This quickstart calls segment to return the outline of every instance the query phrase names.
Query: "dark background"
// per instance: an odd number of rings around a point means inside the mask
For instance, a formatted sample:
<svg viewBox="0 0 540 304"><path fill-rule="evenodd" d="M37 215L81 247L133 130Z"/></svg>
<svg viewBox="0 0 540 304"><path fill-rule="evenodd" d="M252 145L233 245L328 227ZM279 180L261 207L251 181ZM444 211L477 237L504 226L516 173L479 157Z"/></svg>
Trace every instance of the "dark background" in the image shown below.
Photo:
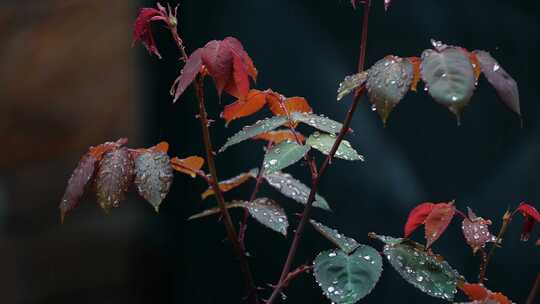
<svg viewBox="0 0 540 304"><path fill-rule="evenodd" d="M168 34L159 26L154 27L163 60L148 56L143 48L130 49L130 27L136 15L136 2L97 2L93 11L76 1L49 1L65 10L41 9L41 16L46 20L56 14L71 15L72 23L49 22L52 33L67 32L52 44L50 38L21 62L50 50L66 53L51 58L77 66L50 73L50 57L44 57L14 80L12 72L20 70L8 53L2 54L2 74L10 93L0 97L12 106L1 113L13 126L2 133L2 140L17 130L40 139L26 141L19 149L4 151L2 171L2 223L0 255L3 270L0 281L7 303L239 303L242 295L241 278L222 224L211 218L186 223L187 216L216 204L212 198L200 203L200 193L206 188L202 181L176 174L174 185L158 217L150 206L134 195L110 216L103 216L90 195L62 226L58 222L57 205L70 172L86 147L129 133L132 146L150 146L163 139L171 143L171 156L204 155L192 89L174 106L168 92L181 67L177 59L178 54ZM488 50L519 83L524 124L498 100L492 87L482 78L458 128L452 114L421 91L408 94L391 115L386 129L366 101L361 104L352 123L355 134L347 139L367 158L365 163L336 160L323 179L319 192L332 204L332 214L316 210L313 216L359 241L381 248L366 238L369 231L396 236L401 235L408 211L421 202L455 200L459 209L473 208L481 217L493 219L492 233L497 232L505 209L526 200L540 207L540 188L537 180L540 127L537 122L540 112L537 101L540 40L540 8L532 1L396 1L385 15L382 1L373 1L367 55L367 66L388 54L418 57L432 38L468 48ZM189 50L203 46L207 41L231 35L240 39L260 72L256 88L271 88L288 96L305 96L316 111L342 121L351 99L335 103L336 88L344 76L356 72L362 9L352 10L348 1L309 1L291 0L257 1L226 0L220 1L181 1L179 30ZM537 229L528 243L519 242L520 220L516 220L509 230L502 249L497 250L488 270L488 288L503 292L518 304L523 302L540 268L539 248L533 245L540 235ZM276 282L292 236L292 226L287 240L251 221L246 240L258 286ZM457 219L433 248L470 281L476 280L479 260L464 242ZM381 279L364 303L441 303L406 284L387 263ZM257 166L263 160L262 142L241 144L217 156L219 176L227 178ZM55 124L81 112L88 116L88 107L100 109L83 125L95 133L82 133L77 129L58 138L62 144L47 142L57 150L39 158L34 152L16 161L9 160L45 141L44 136L63 130L74 130L72 125L41 124L42 116L58 115ZM235 121L225 128L218 112L233 99L224 96L220 105L209 80L207 86L209 114L217 120L211 127L216 148L242 126L270 113ZM296 279L286 291L289 303L327 303L310 274ZM308 226L295 265L311 261L319 251L333 247ZM57 95L70 101L56 109L40 105L43 99L52 103L50 84L43 81L35 85L42 90L30 95L24 84L39 71L46 79L58 74ZM28 25L15 1L0 6L15 33L23 27L25 33L45 28L44 24ZM265 187L262 194L275 198L287 209L293 228L298 222L292 213L301 211L301 206ZM93 84L84 102L75 93L73 75L84 75L80 83ZM29 37L11 34L13 54L28 48ZM84 49L66 49L63 37L80 37L80 29L94 28L73 43L86 45ZM253 183L227 194L227 198L248 198ZM286 170L307 183L308 178L306 166L299 165ZM65 136L77 137L79 143L66 147ZM30 99L36 101L34 107L22 108ZM413 236L422 241L421 230ZM88 75L91 69L102 71ZM139 5L153 5L152 0ZM260 294L269 295L269 288Z"/></svg>

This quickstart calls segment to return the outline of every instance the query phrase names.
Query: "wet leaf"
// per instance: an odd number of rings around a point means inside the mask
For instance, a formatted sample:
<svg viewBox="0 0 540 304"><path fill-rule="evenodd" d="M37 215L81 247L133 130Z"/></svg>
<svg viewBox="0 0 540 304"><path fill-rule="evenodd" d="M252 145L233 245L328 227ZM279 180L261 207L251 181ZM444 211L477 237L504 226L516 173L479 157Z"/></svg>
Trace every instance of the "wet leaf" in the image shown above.
<svg viewBox="0 0 540 304"><path fill-rule="evenodd" d="M479 50L474 51L475 56L476 55L482 71L488 81L495 89L501 101L509 107L512 111L521 116L519 94L518 86L516 82L499 64L488 52Z"/></svg>
<svg viewBox="0 0 540 304"><path fill-rule="evenodd" d="M197 156L191 156L184 159L181 159L177 157L173 157L170 162L173 169L182 173L189 175L194 178L201 169L204 164L204 158Z"/></svg>
<svg viewBox="0 0 540 304"><path fill-rule="evenodd" d="M97 162L96 157L89 153L86 153L81 159L70 177L65 191L59 206L60 210L61 220L63 222L66 214L78 206L81 198L83 195L87 185L93 178Z"/></svg>
<svg viewBox="0 0 540 304"><path fill-rule="evenodd" d="M327 156L329 154L336 140L336 135L332 134L322 134L318 132L315 132L307 139L306 144L318 150ZM358 160L364 161L364 157L356 152L348 141L343 140L340 144L335 154L335 157L351 161Z"/></svg>
<svg viewBox="0 0 540 304"><path fill-rule="evenodd" d="M260 90L251 89L245 98L238 99L233 103L225 106L224 110L221 114L221 117L225 120L227 124L233 120L251 115L257 112L265 106L266 102L266 94Z"/></svg>
<svg viewBox="0 0 540 304"><path fill-rule="evenodd" d="M199 213L193 215L188 218L188 220L192 220L201 218L221 213L221 210L219 206L218 206L203 211ZM245 208L245 202L241 201L232 201L234 202L226 203L226 207L227 209L234 208Z"/></svg>
<svg viewBox="0 0 540 304"><path fill-rule="evenodd" d="M134 182L137 187L138 193L150 203L154 208L156 212L159 212L159 206L168 193L173 180L173 169L172 169L169 156L166 153L158 151L156 152L141 153L135 160L135 177Z"/></svg>
<svg viewBox="0 0 540 304"><path fill-rule="evenodd" d="M120 202L125 198L125 195L133 181L134 173L134 162L127 148L123 148L123 147L104 154L103 158L100 163L96 175L96 192L98 201L103 210L108 213L110 209L118 207Z"/></svg>
<svg viewBox="0 0 540 304"><path fill-rule="evenodd" d="M279 206L276 202L268 198L258 198L250 202L247 202L246 205L251 216L258 221L258 222L271 229L286 236L287 234L288 222L287 217L283 208Z"/></svg>
<svg viewBox="0 0 540 304"><path fill-rule="evenodd" d="M422 249L422 246L411 241L404 241L404 242L392 245L388 244L384 246L384 254L394 269L408 282L420 290L431 296L444 299L448 301L452 301L457 291L456 286L461 277L457 271L452 268L449 264L438 256L431 255Z"/></svg>
<svg viewBox="0 0 540 304"><path fill-rule="evenodd" d="M410 61L391 55L380 60L369 69L366 86L370 102L373 104L373 109L376 109L381 118L385 124L390 113L393 109L408 92L414 76L414 68Z"/></svg>
<svg viewBox="0 0 540 304"><path fill-rule="evenodd" d="M462 48L444 46L439 42L432 41L437 50L430 49L423 52L422 56L421 73L427 89L432 97L439 103L449 108L457 117L459 122L460 114L463 108L470 100L473 94L475 87L475 82L474 71L468 55Z"/></svg>
<svg viewBox="0 0 540 304"><path fill-rule="evenodd" d="M311 189L304 184L287 173L280 172L276 172L272 173L265 172L263 176L268 183L270 185L275 188L279 191L284 195L302 204L306 205ZM312 206L327 210L331 210L326 200L320 195L316 194L315 199Z"/></svg>
<svg viewBox="0 0 540 304"><path fill-rule="evenodd" d="M310 149L310 146L306 145L301 145L293 141L285 141L271 147L266 153L264 158L263 165L265 172L272 173L281 170L297 162L303 158Z"/></svg>
<svg viewBox="0 0 540 304"><path fill-rule="evenodd" d="M382 272L382 260L378 252L371 247L364 245L360 245L357 249L349 255L340 250L329 250L321 252L314 260L314 275L325 296L335 303L355 303L370 293L378 281Z"/></svg>
<svg viewBox="0 0 540 304"><path fill-rule="evenodd" d="M254 124L249 126L244 127L243 129L228 139L224 146L218 152L223 152L229 147L256 136L273 130L279 127L287 122L287 117L281 116L273 116L275 117L268 118L258 121Z"/></svg>
<svg viewBox="0 0 540 304"><path fill-rule="evenodd" d="M89 148L89 150L88 154L92 155L93 156L99 161L101 160L104 154L113 150L117 149L122 146L126 144L127 144L128 140L127 138L121 138L114 142L106 142L97 146L93 146Z"/></svg>
<svg viewBox="0 0 540 304"><path fill-rule="evenodd" d="M427 242L428 249L443 233L447 228L451 221L455 213L455 207L452 202L448 203L439 203L434 205L433 209L426 219L425 222L425 235Z"/></svg>
<svg viewBox="0 0 540 304"><path fill-rule="evenodd" d="M353 75L347 76L344 79L339 85L337 93L337 98L338 102L340 100L347 95L354 91L359 87L363 85L367 79L367 73L368 72L364 71Z"/></svg>
<svg viewBox="0 0 540 304"><path fill-rule="evenodd" d="M321 115L318 115L310 113L306 113L294 112L291 116L292 120L301 122L311 126L322 131L335 134L339 133L343 125L340 123Z"/></svg>
<svg viewBox="0 0 540 304"><path fill-rule="evenodd" d="M482 284L473 284L465 283L460 289L467 295L470 300L475 301L471 303L488 304L512 304L511 300L501 293L493 292L488 289Z"/></svg>
<svg viewBox="0 0 540 304"><path fill-rule="evenodd" d="M293 113L293 112L312 113L313 111L309 105L306 99L302 97L295 97L287 98L283 101L278 98L272 98L273 95L268 95L267 101L268 101L269 108L274 115L289 115Z"/></svg>
<svg viewBox="0 0 540 304"><path fill-rule="evenodd" d="M475 252L481 248L484 248L487 242L496 242L496 237L490 233L488 226L492 224L491 220L486 220L481 217L477 217L472 210L468 207L468 217L462 221L462 231L467 243L473 250Z"/></svg>
<svg viewBox="0 0 540 304"><path fill-rule="evenodd" d="M540 222L540 214L537 209L528 203L522 202L518 207L515 212L518 212L522 214L524 218L523 222L523 226L521 236L521 241L527 241L534 226L535 222Z"/></svg>
<svg viewBox="0 0 540 304"><path fill-rule="evenodd" d="M222 193L223 192L227 192L233 189L238 187L253 177L250 173L243 173L239 175L229 179L219 182L219 187ZM201 196L203 200L210 196L215 194L213 188L209 187L206 191L201 194Z"/></svg>
<svg viewBox="0 0 540 304"><path fill-rule="evenodd" d="M336 230L322 224L314 220L310 220L310 222L316 230L340 249L347 254L352 253L360 244L353 239L345 236L341 234Z"/></svg>
<svg viewBox="0 0 540 304"><path fill-rule="evenodd" d="M263 140L277 144L287 140L291 141L295 141L297 138L301 143L305 142L305 138L302 134L298 132L294 132L289 129L285 129L281 130L277 130L264 133L261 134L253 138L255 139L259 139Z"/></svg>
<svg viewBox="0 0 540 304"><path fill-rule="evenodd" d="M174 82L170 92L173 97L174 95L173 102L176 102L189 86L195 79L201 69L202 65L202 59L201 57L202 53L202 49L197 49L190 55L185 64L182 70L180 75Z"/></svg>
<svg viewBox="0 0 540 304"><path fill-rule="evenodd" d="M404 236L409 237L415 229L424 224L426 219L433 209L435 204L427 202L421 204L417 206L409 213L407 221L404 230Z"/></svg>

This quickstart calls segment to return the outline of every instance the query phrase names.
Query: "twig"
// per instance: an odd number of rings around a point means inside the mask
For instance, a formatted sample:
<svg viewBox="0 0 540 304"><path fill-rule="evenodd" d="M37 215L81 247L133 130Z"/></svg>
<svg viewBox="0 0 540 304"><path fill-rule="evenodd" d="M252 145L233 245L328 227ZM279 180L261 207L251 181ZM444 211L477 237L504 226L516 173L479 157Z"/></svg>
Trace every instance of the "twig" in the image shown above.
<svg viewBox="0 0 540 304"><path fill-rule="evenodd" d="M338 148L341 142L348 131L351 121L360 99L365 89L366 88L362 87L357 90L342 127L330 152L318 171L312 177L312 187L299 224L297 228L286 260L283 267L280 278L266 304L272 304L278 297L281 293L282 289L286 286L288 276L293 261L299 246L304 229L309 219L310 212L312 207L320 180ZM364 3L364 9L360 50L360 56L358 64L358 73L364 70L369 19L369 13L371 4L371 0L366 0Z"/></svg>
<svg viewBox="0 0 540 304"><path fill-rule="evenodd" d="M209 128L209 123L205 106L203 80L199 75L194 83L199 107L199 118L202 130L208 168L211 176L210 184L214 191L223 220L228 238L232 245L233 249L239 260L241 270L243 274L246 287L246 295L248 303L255 304L259 303L257 292L254 281L247 259L244 248L239 241L236 230L225 202L222 191L219 187L219 181L215 164L214 155ZM184 45L178 34L175 26L170 25L169 29L174 39L181 54L182 61L186 62L188 58Z"/></svg>
<svg viewBox="0 0 540 304"><path fill-rule="evenodd" d="M479 274L479 283L482 284L483 284L486 278L485 278L487 266L487 255L486 251L482 248L480 248L479 251L481 255L481 260Z"/></svg>
<svg viewBox="0 0 540 304"><path fill-rule="evenodd" d="M540 274L539 274L536 279L530 291L526 301L526 304L533 304L533 302L540 289Z"/></svg>
<svg viewBox="0 0 540 304"><path fill-rule="evenodd" d="M505 234L512 219L513 215L514 214L507 210L503 216L503 221L495 242L490 249L490 250L485 259L484 264L484 277L487 270L487 268L496 248L501 246L504 235Z"/></svg>

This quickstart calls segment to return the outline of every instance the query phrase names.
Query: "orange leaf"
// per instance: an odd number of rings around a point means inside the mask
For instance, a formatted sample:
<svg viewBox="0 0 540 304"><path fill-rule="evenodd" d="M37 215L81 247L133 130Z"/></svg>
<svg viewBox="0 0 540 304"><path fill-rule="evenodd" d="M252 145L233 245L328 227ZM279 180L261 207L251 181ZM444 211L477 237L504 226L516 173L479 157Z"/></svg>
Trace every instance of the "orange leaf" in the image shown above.
<svg viewBox="0 0 540 304"><path fill-rule="evenodd" d="M127 144L128 140L127 138L121 138L114 142L106 142L97 146L93 146L89 148L89 154L96 158L99 161L105 153L116 149L126 144Z"/></svg>
<svg viewBox="0 0 540 304"><path fill-rule="evenodd" d="M306 99L302 97L293 97L283 100L280 98L276 98L275 94L270 94L266 96L271 96L267 100L269 107L271 111L274 115L285 115L289 114L293 112L305 112L309 113L313 112L312 108L309 105Z"/></svg>
<svg viewBox="0 0 540 304"><path fill-rule="evenodd" d="M498 293L491 293L488 297L489 300L493 300L500 304L512 304L512 301L506 297L506 296L501 293L497 292Z"/></svg>
<svg viewBox="0 0 540 304"><path fill-rule="evenodd" d="M414 76L411 82L410 87L411 90L416 92L418 83L421 78L420 69L421 59L418 57L409 57L405 59L408 59L413 66Z"/></svg>
<svg viewBox="0 0 540 304"><path fill-rule="evenodd" d="M295 132L296 134L296 138L295 135L291 132L293 131L289 130L283 129L285 130L279 130L263 133L255 137L254 139L259 139L268 141L277 144L287 140L294 141L296 141L297 137L301 142L305 142L305 137L301 134L299 132Z"/></svg>
<svg viewBox="0 0 540 304"><path fill-rule="evenodd" d="M231 121L239 118L248 116L257 112L263 107L266 103L265 93L258 90L251 89L245 99L238 99L233 103L225 106L224 110L221 114L221 117L226 120L227 125Z"/></svg>
<svg viewBox="0 0 540 304"><path fill-rule="evenodd" d="M173 169L182 173L189 175L194 178L201 169L204 163L204 158L197 156L191 156L184 159L180 159L177 157L171 158L171 165Z"/></svg>
<svg viewBox="0 0 540 304"><path fill-rule="evenodd" d="M470 300L481 300L485 299L488 295L488 291L489 292L483 284L471 284L465 283L461 288L464 293L468 296Z"/></svg>
<svg viewBox="0 0 540 304"><path fill-rule="evenodd" d="M448 203L439 203L434 206L433 209L426 219L425 222L425 235L427 242L428 249L442 234L446 229L450 223L455 213L455 207L452 202Z"/></svg>
<svg viewBox="0 0 540 304"><path fill-rule="evenodd" d="M475 53L474 52L470 52L469 54L469 58L473 67L475 79L477 82L479 78L481 73L481 67L477 57Z"/></svg>
<svg viewBox="0 0 540 304"><path fill-rule="evenodd" d="M167 153L169 148L169 144L166 142L164 141L159 143L153 147L149 148L153 151L156 152L160 152Z"/></svg>
<svg viewBox="0 0 540 304"><path fill-rule="evenodd" d="M243 173L239 175L224 181L219 182L219 188L222 192L226 192L231 190L241 185L247 181L252 175L248 173ZM215 194L214 190L210 186L206 191L201 194L201 196L203 200L210 196Z"/></svg>

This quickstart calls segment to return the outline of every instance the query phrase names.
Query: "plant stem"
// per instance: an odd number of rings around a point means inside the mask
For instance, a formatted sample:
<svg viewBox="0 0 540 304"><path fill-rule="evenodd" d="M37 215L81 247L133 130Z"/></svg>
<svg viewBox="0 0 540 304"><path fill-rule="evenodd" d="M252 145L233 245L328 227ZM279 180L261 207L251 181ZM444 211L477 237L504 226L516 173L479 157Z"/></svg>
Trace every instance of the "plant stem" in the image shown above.
<svg viewBox="0 0 540 304"><path fill-rule="evenodd" d="M312 175L312 187L300 221L298 225L286 260L283 267L280 278L266 304L272 304L278 297L281 293L282 289L287 285L290 271L294 258L298 249L303 232L306 225L309 220L310 213L317 191L320 180L331 161L341 142L348 131L353 116L365 88L362 87L357 90L342 127L330 152L318 171ZM358 73L364 70L369 19L369 15L371 3L370 0L363 1L364 7L359 60L358 63Z"/></svg>
<svg viewBox="0 0 540 304"><path fill-rule="evenodd" d="M215 153L212 146L208 119L205 105L203 79L199 75L194 83L199 107L199 118L202 130L206 156L207 164L211 178L209 182L214 191L222 216L228 239L232 243L233 249L239 260L241 270L243 274L246 287L246 295L248 303L253 304L258 304L259 301L254 281L244 249L239 240L236 230L229 212L226 206L223 194L219 186L219 181L214 157ZM181 59L185 62L189 59L182 41L177 32L176 27L170 25L169 29L181 53Z"/></svg>
<svg viewBox="0 0 540 304"><path fill-rule="evenodd" d="M481 265L481 270L483 267L483 275L484 277L481 277L482 282L484 280L488 265L494 253L495 249L501 245L504 235L505 234L512 219L513 213L506 211L503 217L502 225L496 238L495 242L490 249L489 253L487 255L483 261L483 265Z"/></svg>
<svg viewBox="0 0 540 304"><path fill-rule="evenodd" d="M486 251L482 248L480 248L479 251L481 255L481 260L479 274L479 283L482 284L483 284L486 278L485 278L487 266L487 255Z"/></svg>
<svg viewBox="0 0 540 304"><path fill-rule="evenodd" d="M533 302L540 289L540 274L539 274L536 279L530 291L526 301L526 304L533 304Z"/></svg>

